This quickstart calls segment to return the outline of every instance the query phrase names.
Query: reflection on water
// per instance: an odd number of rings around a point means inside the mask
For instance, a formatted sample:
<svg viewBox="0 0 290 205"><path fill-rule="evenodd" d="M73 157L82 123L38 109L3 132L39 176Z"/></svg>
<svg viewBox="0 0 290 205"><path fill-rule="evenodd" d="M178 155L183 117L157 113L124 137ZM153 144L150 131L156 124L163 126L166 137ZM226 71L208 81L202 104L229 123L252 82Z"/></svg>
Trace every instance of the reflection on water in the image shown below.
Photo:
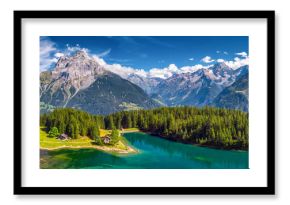
<svg viewBox="0 0 290 205"><path fill-rule="evenodd" d="M92 149L81 149L77 150L73 149L65 149L54 151L41 151L41 168L50 168L95 169L101 168L106 169L187 169L243 169L248 168L248 152L232 151L221 150L195 146L170 141L143 133L128 133L124 135L130 145L135 147L139 152L136 154L112 154Z"/></svg>

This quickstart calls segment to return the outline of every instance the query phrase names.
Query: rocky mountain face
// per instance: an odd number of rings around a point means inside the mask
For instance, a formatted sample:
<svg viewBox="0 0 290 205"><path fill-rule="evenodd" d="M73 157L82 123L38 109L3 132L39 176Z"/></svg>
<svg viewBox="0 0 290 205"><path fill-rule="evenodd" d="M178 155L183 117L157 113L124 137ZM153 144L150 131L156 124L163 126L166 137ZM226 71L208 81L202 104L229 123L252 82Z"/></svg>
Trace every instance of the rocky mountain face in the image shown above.
<svg viewBox="0 0 290 205"><path fill-rule="evenodd" d="M131 82L137 85L143 89L146 93L151 94L155 93L154 89L155 89L160 82L164 80L163 79L154 77L154 78L145 77L135 74L130 74L126 79Z"/></svg>
<svg viewBox="0 0 290 205"><path fill-rule="evenodd" d="M148 109L160 106L174 106L185 105L198 107L207 105L235 109L248 110L248 66L244 66L234 70L229 67L224 63L218 63L208 68L203 68L191 73L176 73L166 79L146 77L136 74L130 74L122 77L106 69L84 51L79 51L74 54L76 55L60 57L55 67L52 71L45 71L40 74L40 94L41 108L42 112L48 111L57 107L70 107L84 110L93 114L107 114L123 110L142 109Z"/></svg>
<svg viewBox="0 0 290 205"><path fill-rule="evenodd" d="M248 112L248 97L249 93L248 78L248 71L246 66L242 71L241 73L233 84L223 90L215 99L212 103L211 105L216 107L220 107L234 109L239 109Z"/></svg>
<svg viewBox="0 0 290 205"><path fill-rule="evenodd" d="M88 56L86 52L82 51L78 51L74 56L66 56L60 57L53 71L45 71L40 74L40 101L52 105L61 107L65 107L70 100L80 91L88 87L95 81L96 77L105 73L106 72L98 63Z"/></svg>
<svg viewBox="0 0 290 205"><path fill-rule="evenodd" d="M248 74L249 70L249 66L247 65L241 67L237 69L236 69L234 74L239 77L240 76L247 75L248 77L249 72Z"/></svg>
<svg viewBox="0 0 290 205"><path fill-rule="evenodd" d="M237 70L233 70L223 63L219 63L209 68L201 69L193 73L186 73L176 74L158 84L155 89L154 89L159 96L161 101L170 106L183 105L187 105L200 106L211 105L217 96L227 87L233 84L239 76L245 72L249 68L246 66L241 68Z"/></svg>
<svg viewBox="0 0 290 205"><path fill-rule="evenodd" d="M128 81L113 73L108 72L103 75L99 75L94 82L87 88L80 91L68 102L67 106L70 107L79 109L95 114L107 114L125 110L142 109L147 109L157 107L160 105L153 101L141 88L134 84Z"/></svg>
<svg viewBox="0 0 290 205"><path fill-rule="evenodd" d="M84 110L93 114L108 114L112 112L130 109L150 108L158 106L142 89L128 81L106 70L100 65L84 51L78 51L72 56L64 56L59 59L54 69L55 70L42 72L40 75L40 100L43 105L57 107L72 107Z"/></svg>

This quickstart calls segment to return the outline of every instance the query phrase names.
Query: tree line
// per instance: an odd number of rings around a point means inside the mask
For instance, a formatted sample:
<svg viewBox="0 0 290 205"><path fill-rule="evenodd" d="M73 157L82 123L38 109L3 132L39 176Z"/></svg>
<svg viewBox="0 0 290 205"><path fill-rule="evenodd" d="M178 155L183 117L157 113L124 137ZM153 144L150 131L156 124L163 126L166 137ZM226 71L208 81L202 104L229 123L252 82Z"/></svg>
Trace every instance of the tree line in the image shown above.
<svg viewBox="0 0 290 205"><path fill-rule="evenodd" d="M98 132L99 128L106 129L119 129L136 127L143 131L169 139L192 144L199 144L218 147L228 149L248 149L248 113L237 110L232 110L221 108L206 107L200 108L184 106L186 107L165 107L148 110L123 111L105 116L95 115L91 115L85 112L68 108L55 110L49 114L41 115L41 123L49 129L52 126L56 126L60 131L66 133L74 138L80 135L86 135L92 137Z"/></svg>
<svg viewBox="0 0 290 205"><path fill-rule="evenodd" d="M80 136L88 136L93 139L95 136L99 136L100 134L99 130L102 126L103 120L103 116L95 116L88 113L82 111L69 108L63 109L59 108L48 114L41 114L40 121L40 125L45 126L47 132L51 131L55 126L60 134L65 133L71 137L71 138L76 139Z"/></svg>

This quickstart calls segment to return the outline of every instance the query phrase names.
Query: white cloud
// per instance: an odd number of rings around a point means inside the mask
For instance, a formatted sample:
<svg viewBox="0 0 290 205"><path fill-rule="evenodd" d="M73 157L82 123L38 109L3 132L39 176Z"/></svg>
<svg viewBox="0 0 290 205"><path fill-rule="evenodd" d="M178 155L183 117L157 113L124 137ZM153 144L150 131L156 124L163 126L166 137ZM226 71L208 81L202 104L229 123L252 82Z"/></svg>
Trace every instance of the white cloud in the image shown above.
<svg viewBox="0 0 290 205"><path fill-rule="evenodd" d="M98 63L102 66L106 65L107 63L104 61L105 60L96 55L92 55L92 58Z"/></svg>
<svg viewBox="0 0 290 205"><path fill-rule="evenodd" d="M212 65L204 66L200 64L199 64L192 66L185 66L178 68L175 64L171 64L166 67L162 68L153 68L148 71L146 71L143 69L137 69L132 67L124 66L120 64L108 64L100 57L96 55L92 55L92 56L100 65L104 66L104 68L114 73L115 73L124 78L127 78L130 74L134 74L138 75L142 77L154 77L161 78L165 79L170 77L174 74L186 73L191 72L191 73L196 71L202 68L206 68L211 66Z"/></svg>
<svg viewBox="0 0 290 205"><path fill-rule="evenodd" d="M178 69L176 65L175 64L171 64L167 67L163 68L154 68L150 69L148 73L148 77L155 77L165 79L171 77L174 73L178 72Z"/></svg>
<svg viewBox="0 0 290 205"><path fill-rule="evenodd" d="M80 47L80 45L78 44L74 45L76 46L71 46L68 44L66 44L66 48L64 52L65 55L71 55L75 53L77 51L83 51L87 53L91 52L90 51L89 49Z"/></svg>
<svg viewBox="0 0 290 205"><path fill-rule="evenodd" d="M226 51L223 51L217 50L216 53L218 54L222 54L227 55L230 54Z"/></svg>
<svg viewBox="0 0 290 205"><path fill-rule="evenodd" d="M64 56L64 54L60 52L58 52L53 55L58 58L59 58L63 56Z"/></svg>
<svg viewBox="0 0 290 205"><path fill-rule="evenodd" d="M170 77L175 74L186 73L192 73L198 70L203 68L207 68L211 66L213 62L223 62L231 68L236 69L244 65L248 65L249 61L248 57L246 52L237 53L235 54L239 57L235 57L232 61L228 61L223 59L213 59L209 56L206 56L200 60L209 65L205 66L200 64L189 66L178 67L174 64L171 64L166 67L162 68L153 68L146 72L144 69L137 69L132 67L124 66L120 64L109 64L102 58L110 53L112 49L109 49L101 53L97 54L93 54L86 48L81 48L79 44L77 44L74 46L67 44L65 49L60 51L56 47L55 43L51 41L47 38L41 38L40 43L40 67L41 71L49 69L53 64L57 62L60 57L66 55L71 55L80 50L85 52L95 60L102 66L106 69L119 75L124 78L126 78L131 74L135 74L144 77L157 77L165 79ZM193 58L188 59L193 62L194 58ZM218 53L219 51L215 51Z"/></svg>
<svg viewBox="0 0 290 205"><path fill-rule="evenodd" d="M217 62L220 63L226 61L223 59L217 59Z"/></svg>
<svg viewBox="0 0 290 205"><path fill-rule="evenodd" d="M240 58L236 57L235 56L234 61L240 61Z"/></svg>
<svg viewBox="0 0 290 205"><path fill-rule="evenodd" d="M198 70L203 68L207 68L211 66L212 65L206 66L202 66L204 65L199 64L192 66L185 66L178 68L175 64L171 64L167 67L163 68L156 68L150 69L148 73L148 77L157 77L165 79L170 77L175 74L186 73L192 73Z"/></svg>
<svg viewBox="0 0 290 205"><path fill-rule="evenodd" d="M95 54L99 57L103 57L108 55L111 51L111 49L107 49L107 50L101 53L97 54Z"/></svg>
<svg viewBox="0 0 290 205"><path fill-rule="evenodd" d="M140 76L145 77L147 76L147 72L142 69L135 69L131 67L123 66L119 64L107 64L103 65L105 69L106 69L114 73L115 73L124 78L126 78L131 74L136 74Z"/></svg>
<svg viewBox="0 0 290 205"><path fill-rule="evenodd" d="M41 38L40 41L40 55L43 56L49 54L54 51L56 51L55 44L55 43L51 41L47 38Z"/></svg>
<svg viewBox="0 0 290 205"><path fill-rule="evenodd" d="M101 53L97 54L91 54L89 49L80 47L79 43L75 45L66 44L66 45L65 49L61 50L56 49L56 44L50 40L46 37L42 37L40 40L40 70L43 71L50 69L58 60L61 57L65 55L72 56L75 52L79 51L83 51L93 58L101 65L107 65L107 63L100 57L103 57L107 55L111 52L111 48Z"/></svg>
<svg viewBox="0 0 290 205"><path fill-rule="evenodd" d="M148 73L142 69L137 69L136 71L135 69L135 74L136 74L143 77L147 77Z"/></svg>
<svg viewBox="0 0 290 205"><path fill-rule="evenodd" d="M66 44L66 47L62 51L56 48L56 44L46 37L41 37L40 40L40 70L43 71L48 70L56 63L60 57L65 55L69 55L69 56L73 54L77 51L83 51L87 53L87 54L90 52L89 49L85 48L81 48L79 44L74 45L76 46L71 46L70 44ZM99 59L100 64L102 63L102 59Z"/></svg>
<svg viewBox="0 0 290 205"><path fill-rule="evenodd" d="M42 37L40 39L40 70L43 71L49 69L56 61L57 63L57 58L53 56L53 53L57 51L56 46L55 48L55 43L51 41L48 38Z"/></svg>
<svg viewBox="0 0 290 205"><path fill-rule="evenodd" d="M81 48L80 47L76 45L77 46L71 46L68 44L66 44L66 52L70 52L68 53L73 52L80 50Z"/></svg>
<svg viewBox="0 0 290 205"><path fill-rule="evenodd" d="M165 79L170 77L175 73L180 73L180 70L175 64L171 64L167 67L163 68L154 68L150 69L148 73L148 77L154 77L161 78Z"/></svg>
<svg viewBox="0 0 290 205"><path fill-rule="evenodd" d="M173 72L177 72L178 71L178 67L174 64L170 64L168 67L168 70Z"/></svg>
<svg viewBox="0 0 290 205"><path fill-rule="evenodd" d="M240 59L242 58L235 57L233 61L224 61L224 63L228 66L233 69L236 69L242 66L250 64L249 63L249 59L248 57L244 58Z"/></svg>
<svg viewBox="0 0 290 205"><path fill-rule="evenodd" d="M242 57L245 58L249 55L245 52L239 52L241 53L236 53L234 54Z"/></svg>
<svg viewBox="0 0 290 205"><path fill-rule="evenodd" d="M148 77L155 77L164 79L168 78L172 76L174 72L168 70L170 69L166 68L162 69L156 68L151 69L149 70L149 74Z"/></svg>
<svg viewBox="0 0 290 205"><path fill-rule="evenodd" d="M123 66L119 64L105 64L104 67L106 69L121 76L121 77L125 78L132 73L133 73L136 71L132 68Z"/></svg>
<svg viewBox="0 0 290 205"><path fill-rule="evenodd" d="M207 56L201 59L201 61L205 63L210 63L216 61L209 56Z"/></svg>
<svg viewBox="0 0 290 205"><path fill-rule="evenodd" d="M127 78L130 74L134 74L138 75L142 77L151 77L151 78L155 77L165 79L170 77L174 74L186 73L190 72L194 72L204 67L210 67L208 66L203 66L200 64L192 66L186 66L179 68L174 64L170 64L168 67L162 68L153 68L148 71L146 71L143 69L136 69L131 67L123 66L119 64L106 64L105 63L104 68L119 75L124 78Z"/></svg>
<svg viewBox="0 0 290 205"><path fill-rule="evenodd" d="M196 64L198 65L190 66L185 66L180 68L181 72L184 73L190 72L194 72L200 69L206 67L201 65L202 64Z"/></svg>

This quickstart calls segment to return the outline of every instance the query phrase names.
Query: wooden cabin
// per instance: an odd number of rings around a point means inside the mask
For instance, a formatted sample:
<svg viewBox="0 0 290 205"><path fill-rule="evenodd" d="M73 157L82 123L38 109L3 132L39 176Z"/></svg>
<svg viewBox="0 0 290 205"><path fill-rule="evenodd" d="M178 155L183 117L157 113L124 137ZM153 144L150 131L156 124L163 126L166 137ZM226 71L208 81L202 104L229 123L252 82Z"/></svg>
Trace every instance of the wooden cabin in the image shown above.
<svg viewBox="0 0 290 205"><path fill-rule="evenodd" d="M108 135L107 134L104 138L103 136L103 142L106 144L110 143L111 139L112 138Z"/></svg>
<svg viewBox="0 0 290 205"><path fill-rule="evenodd" d="M62 140L66 140L70 139L67 134L64 133L60 135L57 137L57 139Z"/></svg>

